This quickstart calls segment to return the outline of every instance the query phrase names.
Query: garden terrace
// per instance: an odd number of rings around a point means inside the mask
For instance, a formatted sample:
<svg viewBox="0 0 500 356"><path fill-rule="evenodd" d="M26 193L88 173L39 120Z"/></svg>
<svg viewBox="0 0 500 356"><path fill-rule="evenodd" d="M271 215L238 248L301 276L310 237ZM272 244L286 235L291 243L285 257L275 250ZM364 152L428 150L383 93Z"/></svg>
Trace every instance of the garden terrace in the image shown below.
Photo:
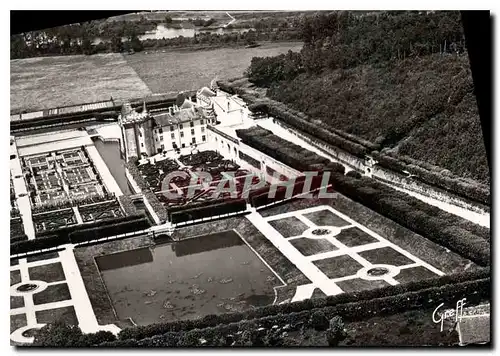
<svg viewBox="0 0 500 356"><path fill-rule="evenodd" d="M78 207L81 217L83 222L97 221L105 219L110 219L125 216L121 210L120 205L117 200L115 200L89 205L83 205Z"/></svg>
<svg viewBox="0 0 500 356"><path fill-rule="evenodd" d="M315 170L319 170L329 163L329 160L277 136L270 131L259 127L253 127L248 129L242 129L236 130L237 135L241 138L244 143L297 170L302 171Z"/></svg>
<svg viewBox="0 0 500 356"><path fill-rule="evenodd" d="M209 164L213 162L223 161L224 157L215 151L208 150L200 152L190 155L183 155L179 157L179 161L183 163L183 164L187 166L191 166L195 167L196 166L205 164Z"/></svg>
<svg viewBox="0 0 500 356"><path fill-rule="evenodd" d="M162 188L162 182L166 175L174 171L178 170L179 166L174 160L168 159L163 160L152 163L148 160L148 162L137 166L140 172L144 179L147 183L149 188L154 192L160 191Z"/></svg>
<svg viewBox="0 0 500 356"><path fill-rule="evenodd" d="M58 207L71 205L76 202L86 198L101 198L107 196L107 192L97 171L87 153L85 147L80 148L47 153L42 155L23 157L22 161L23 169L26 173L26 178L28 182L32 203L34 209L45 207L54 209Z"/></svg>
<svg viewBox="0 0 500 356"><path fill-rule="evenodd" d="M23 223L20 217L16 217L18 218L12 218L10 221L10 234L11 240L20 236L24 236L25 234Z"/></svg>
<svg viewBox="0 0 500 356"><path fill-rule="evenodd" d="M76 217L72 209L68 209L64 210L52 211L50 212L33 215L33 222L35 226L35 231L37 234L42 232L51 231L66 227L77 223Z"/></svg>

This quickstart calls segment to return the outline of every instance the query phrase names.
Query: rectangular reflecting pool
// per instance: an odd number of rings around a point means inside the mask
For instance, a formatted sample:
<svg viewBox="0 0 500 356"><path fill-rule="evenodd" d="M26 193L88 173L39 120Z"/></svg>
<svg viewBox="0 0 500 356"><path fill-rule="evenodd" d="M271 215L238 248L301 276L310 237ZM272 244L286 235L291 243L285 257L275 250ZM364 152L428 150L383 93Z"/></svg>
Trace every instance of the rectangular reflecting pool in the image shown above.
<svg viewBox="0 0 500 356"><path fill-rule="evenodd" d="M236 311L272 304L275 298L274 287L283 285L276 276L246 244L238 234L233 230L191 238L186 240L97 257L96 261L114 307L119 319L124 320L130 318L138 325L201 317L205 315Z"/></svg>

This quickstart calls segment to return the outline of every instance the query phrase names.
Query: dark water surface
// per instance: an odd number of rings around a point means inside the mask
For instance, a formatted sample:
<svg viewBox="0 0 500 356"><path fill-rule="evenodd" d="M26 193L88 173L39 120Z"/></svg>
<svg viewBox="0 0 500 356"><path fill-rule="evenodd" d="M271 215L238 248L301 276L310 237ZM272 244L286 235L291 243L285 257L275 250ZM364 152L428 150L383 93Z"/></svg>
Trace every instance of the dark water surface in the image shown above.
<svg viewBox="0 0 500 356"><path fill-rule="evenodd" d="M206 315L234 311L240 311L253 307L269 305L273 303L275 297L273 288L282 284L274 274L242 240L233 230L199 237L182 241L108 255L95 258L118 316L122 320L130 318L139 325L145 325L156 322L202 317Z"/></svg>
<svg viewBox="0 0 500 356"><path fill-rule="evenodd" d="M120 188L125 195L133 194L130 189L128 183L125 173L125 161L121 158L120 147L118 142L104 142L100 139L94 140L94 145L98 151L109 170L112 175Z"/></svg>

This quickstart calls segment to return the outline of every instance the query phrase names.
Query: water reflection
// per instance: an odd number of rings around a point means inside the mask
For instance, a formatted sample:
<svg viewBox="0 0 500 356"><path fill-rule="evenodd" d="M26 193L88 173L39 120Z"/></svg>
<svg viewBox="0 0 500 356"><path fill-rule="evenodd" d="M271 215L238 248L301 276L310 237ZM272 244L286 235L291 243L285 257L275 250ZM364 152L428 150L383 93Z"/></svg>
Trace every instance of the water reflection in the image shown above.
<svg viewBox="0 0 500 356"><path fill-rule="evenodd" d="M169 39L179 37L181 36L186 37L194 37L195 34L206 33L214 34L237 33L244 33L255 29L231 29L219 28L213 29L175 28L168 28L164 26L166 25L158 24L155 31L149 31L137 37L142 41L149 40ZM92 44L96 45L103 42L108 42L109 40L97 37L93 40ZM128 38L124 37L123 36L122 41L128 41Z"/></svg>
<svg viewBox="0 0 500 356"><path fill-rule="evenodd" d="M97 263L116 312L120 319L132 318L136 324L143 325L158 322L192 318L232 311L240 311L253 307L268 305L274 301L274 287L282 284L259 258L241 239L233 230L220 233L202 236L182 241L129 251L96 258Z"/></svg>

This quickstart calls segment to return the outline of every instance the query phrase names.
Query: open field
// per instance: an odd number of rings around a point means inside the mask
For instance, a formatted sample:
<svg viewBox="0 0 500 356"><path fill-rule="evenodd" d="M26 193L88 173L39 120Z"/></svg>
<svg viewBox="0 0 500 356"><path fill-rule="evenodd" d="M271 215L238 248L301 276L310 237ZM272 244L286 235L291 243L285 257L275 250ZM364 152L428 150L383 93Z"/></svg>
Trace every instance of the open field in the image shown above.
<svg viewBox="0 0 500 356"><path fill-rule="evenodd" d="M195 51L189 50L165 50L165 53L139 53L126 57L127 64L133 68L153 93L187 90L196 90L209 84L214 77L223 78L231 78L241 76L248 67L253 57L260 57L273 56L285 53L289 50L298 51L303 47L301 42L267 43L257 48L225 48L210 50Z"/></svg>
<svg viewBox="0 0 500 356"><path fill-rule="evenodd" d="M135 98L151 94L147 86L137 75L120 54L106 54L102 55L85 56L81 55L10 60L11 78L11 110L23 110L30 111L95 101L109 100L111 96L115 99Z"/></svg>
<svg viewBox="0 0 500 356"><path fill-rule="evenodd" d="M225 48L210 50L168 50L164 53L138 53L133 55L109 54L87 56L81 55L10 60L11 74L11 111L34 111L49 108L104 100L138 98L154 93L177 92L184 90L195 90L210 83L214 77L225 78L241 76L250 64L251 58L255 56L273 56L285 53L289 50L298 51L302 46L299 42L267 43L257 48Z"/></svg>

